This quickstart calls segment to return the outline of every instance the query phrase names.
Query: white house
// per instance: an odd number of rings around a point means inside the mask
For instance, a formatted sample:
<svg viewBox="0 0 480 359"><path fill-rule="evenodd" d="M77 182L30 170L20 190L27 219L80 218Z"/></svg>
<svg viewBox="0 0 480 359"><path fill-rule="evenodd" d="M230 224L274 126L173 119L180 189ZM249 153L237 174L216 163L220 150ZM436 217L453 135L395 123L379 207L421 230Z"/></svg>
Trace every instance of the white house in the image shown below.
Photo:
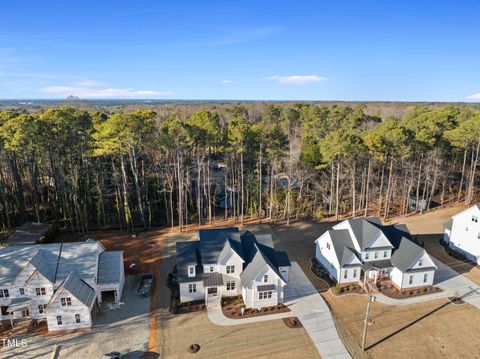
<svg viewBox="0 0 480 359"><path fill-rule="evenodd" d="M90 327L98 305L104 298L111 298L118 302L122 294L124 281L123 251L107 252L100 242L93 241L76 243L61 243L11 246L0 249L0 306L1 310L0 319L5 320L13 320L21 318L46 319L49 331Z"/></svg>
<svg viewBox="0 0 480 359"><path fill-rule="evenodd" d="M477 204L453 216L450 221L444 225L444 241L448 244L450 248L466 256L470 260L480 265L480 204Z"/></svg>
<svg viewBox="0 0 480 359"><path fill-rule="evenodd" d="M341 222L325 233L316 240L316 258L328 272L330 277L340 285L346 285L368 279L376 281L380 278L391 279L394 285L400 290L404 290L432 285L437 267L425 250L413 241L405 225L396 225L384 226L378 218L369 219L351 219Z"/></svg>
<svg viewBox="0 0 480 359"><path fill-rule="evenodd" d="M283 302L284 287L288 281L290 262L286 253L274 250L271 235L255 235L250 232L240 233L238 228L199 230L199 240L191 242L176 242L177 264L177 274L180 290L180 301L184 302L196 300L217 300L223 296L234 296L241 295L247 308L260 308L276 305Z"/></svg>

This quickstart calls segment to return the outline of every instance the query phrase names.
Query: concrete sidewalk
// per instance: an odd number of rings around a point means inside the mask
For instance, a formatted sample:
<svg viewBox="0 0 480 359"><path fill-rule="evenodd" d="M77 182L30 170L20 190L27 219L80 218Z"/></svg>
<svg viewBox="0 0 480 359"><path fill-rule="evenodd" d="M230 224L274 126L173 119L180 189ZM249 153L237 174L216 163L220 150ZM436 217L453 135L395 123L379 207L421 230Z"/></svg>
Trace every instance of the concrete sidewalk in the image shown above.
<svg viewBox="0 0 480 359"><path fill-rule="evenodd" d="M329 308L322 297L318 293L298 264L292 261L289 277L289 281L285 289L285 303L292 311L294 316L298 317L311 338L315 346L323 359L330 359L351 358L337 333Z"/></svg>
<svg viewBox="0 0 480 359"><path fill-rule="evenodd" d="M459 297L466 302L480 309L480 286L454 270L436 258L432 257L433 260L438 268L435 275L434 285L442 289L442 292L402 299L393 299L379 293L375 294L377 301L389 305L404 305L428 301L453 296Z"/></svg>

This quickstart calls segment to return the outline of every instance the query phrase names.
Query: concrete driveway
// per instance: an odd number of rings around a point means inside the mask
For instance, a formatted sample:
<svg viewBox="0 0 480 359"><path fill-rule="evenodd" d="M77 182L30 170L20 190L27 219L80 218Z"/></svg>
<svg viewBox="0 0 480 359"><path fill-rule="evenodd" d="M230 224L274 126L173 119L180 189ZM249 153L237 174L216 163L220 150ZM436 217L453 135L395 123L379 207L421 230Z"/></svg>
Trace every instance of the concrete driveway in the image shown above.
<svg viewBox="0 0 480 359"><path fill-rule="evenodd" d="M442 289L442 292L409 298L399 299L395 299L387 297L381 294L376 294L377 300L382 303L390 305L404 305L422 302L453 296L459 297L466 302L480 309L480 286L454 270L444 263L436 258L432 257L433 261L437 265L438 269L435 274L434 285Z"/></svg>
<svg viewBox="0 0 480 359"><path fill-rule="evenodd" d="M351 358L337 333L331 314L327 305L324 300L311 283L300 267L297 262L292 262L289 277L289 281L285 289L285 304L289 306L295 316L299 318L303 326L308 333L315 346L323 359L330 359Z"/></svg>

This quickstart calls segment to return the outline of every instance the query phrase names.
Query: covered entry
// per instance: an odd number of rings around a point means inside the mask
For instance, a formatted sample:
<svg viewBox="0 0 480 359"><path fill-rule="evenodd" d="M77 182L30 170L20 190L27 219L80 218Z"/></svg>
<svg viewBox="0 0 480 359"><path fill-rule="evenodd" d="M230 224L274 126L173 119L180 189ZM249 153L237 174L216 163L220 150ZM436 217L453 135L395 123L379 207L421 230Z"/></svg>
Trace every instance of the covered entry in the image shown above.
<svg viewBox="0 0 480 359"><path fill-rule="evenodd" d="M207 303L209 299L212 300L217 298L219 299L221 295L221 287L224 286L222 273L205 273L203 279L203 285L205 289L205 300Z"/></svg>
<svg viewBox="0 0 480 359"><path fill-rule="evenodd" d="M30 318L29 307L32 300L31 298L23 297L19 297L17 298L13 298L10 304L6 310L9 316L12 329L14 325L14 319L25 318Z"/></svg>

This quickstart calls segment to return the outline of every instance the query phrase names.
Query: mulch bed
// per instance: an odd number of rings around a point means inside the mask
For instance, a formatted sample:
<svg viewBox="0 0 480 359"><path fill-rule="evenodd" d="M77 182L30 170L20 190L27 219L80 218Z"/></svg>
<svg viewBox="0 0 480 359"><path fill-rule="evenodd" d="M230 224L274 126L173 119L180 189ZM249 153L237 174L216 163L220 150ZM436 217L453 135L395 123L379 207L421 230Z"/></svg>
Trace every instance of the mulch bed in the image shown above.
<svg viewBox="0 0 480 359"><path fill-rule="evenodd" d="M168 286L171 288L171 304L169 308L169 312L175 314L182 314L196 312L200 311L204 311L206 308L205 300L199 300L182 303L180 303L179 288L178 284L173 284Z"/></svg>
<svg viewBox="0 0 480 359"><path fill-rule="evenodd" d="M336 296L340 296L348 294L366 294L366 291L360 285L356 284L350 284L352 285L342 286L336 286L332 288L332 294Z"/></svg>
<svg viewBox="0 0 480 359"><path fill-rule="evenodd" d="M461 299L457 297L448 297L448 298L452 304L459 305L465 304L466 302Z"/></svg>
<svg viewBox="0 0 480 359"><path fill-rule="evenodd" d="M292 328L299 328L303 327L303 326L300 321L297 317L290 317L286 318L283 318L282 320L287 327Z"/></svg>
<svg viewBox="0 0 480 359"><path fill-rule="evenodd" d="M395 299L401 299L413 297L430 294L435 293L442 292L442 289L435 287L430 287L418 289L414 289L409 291L401 292L392 285L388 285L380 284L378 287L379 291L386 296Z"/></svg>
<svg viewBox="0 0 480 359"><path fill-rule="evenodd" d="M318 278L326 282L331 286L335 286L335 282L329 277L328 272L318 261L315 257L310 258L311 264L311 272Z"/></svg>
<svg viewBox="0 0 480 359"><path fill-rule="evenodd" d="M241 296L237 296L235 297L228 297L222 298L222 310L224 315L229 318L234 319L246 318L271 314L274 314L290 312L290 309L283 304L281 304L271 307L267 307L263 308L259 311L256 309L250 308L244 310L244 316L241 315L241 308L245 306L245 305Z"/></svg>

